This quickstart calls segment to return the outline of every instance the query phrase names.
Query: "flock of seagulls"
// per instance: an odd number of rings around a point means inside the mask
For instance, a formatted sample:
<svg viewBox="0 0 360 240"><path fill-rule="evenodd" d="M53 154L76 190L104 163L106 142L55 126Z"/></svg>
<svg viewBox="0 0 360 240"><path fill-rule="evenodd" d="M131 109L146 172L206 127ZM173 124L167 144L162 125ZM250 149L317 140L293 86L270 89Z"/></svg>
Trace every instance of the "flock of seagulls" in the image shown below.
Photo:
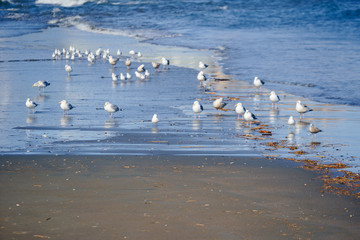
<svg viewBox="0 0 360 240"><path fill-rule="evenodd" d="M239 103L235 104L235 111L237 114L239 120L241 115L242 117L250 127L252 122L258 118L247 109L243 105L240 101ZM313 110L306 106L307 105L302 104L300 100L298 100L295 107L296 111L300 114L300 121L304 116L304 114ZM275 91L271 91L269 96L269 100L270 100L272 104L272 108L277 107L277 103L280 101L280 97L276 93ZM213 106L216 110L220 110L224 108L228 103L223 102L224 98L219 98L213 101ZM253 85L257 88L257 91L261 90L261 87L266 83L257 77L254 77ZM193 105L193 112L196 114L200 114L203 110L202 105L196 100ZM197 76L198 82L199 80L202 85L207 79L202 69ZM312 124L310 123L309 132L315 134L322 131L317 128ZM288 120L288 125L291 126L295 125L295 120L293 116L290 116ZM199 62L199 68L204 69L209 66L203 63L204 62Z"/></svg>
<svg viewBox="0 0 360 240"><path fill-rule="evenodd" d="M77 58L82 58L85 56L89 63L93 64L96 60L101 58L108 61L111 66L116 65L120 58L122 54L121 50L117 50L117 57L110 55L109 49L103 50L99 47L94 53L87 50L83 53L71 45L68 50L64 49L57 49L53 52L52 57L54 60L59 59L74 60ZM144 64L139 65L135 72L135 76L141 80L146 79L150 77L150 72L146 69ZM104 106L104 110L109 113L111 118L113 117L113 114L119 111L123 111L118 106L109 102L105 102ZM128 71L125 75L121 72L119 76L114 73L113 72L111 77L113 81L118 81L119 79L122 81L130 80L132 76ZM61 108L65 114L69 115L69 111L75 108L71 103L67 102L67 100L63 100L59 102ZM26 101L26 106L29 112L35 113L35 108L39 105L33 101L28 97ZM33 84L33 87L37 87L44 92L46 87L47 87L51 84L46 81L40 80ZM163 69L168 69L171 61L162 56L161 61L162 66L163 64ZM139 59L143 55L139 52L136 53L134 50L130 50L129 53L132 57L137 56ZM129 69L132 63L130 58L126 58L124 62L125 66ZM152 62L152 65L155 71L159 71L160 63ZM65 69L69 76L73 70L70 65L66 64ZM156 124L160 121L155 113L151 121Z"/></svg>
<svg viewBox="0 0 360 240"><path fill-rule="evenodd" d="M81 58L85 56L90 63L94 63L96 59L101 58L101 57L109 62L112 66L116 65L119 59L122 54L120 50L117 51L117 56L115 57L111 55L109 49L103 50L100 48L95 51L95 54L89 51L83 53L71 46L68 50L62 50L56 49L52 55L53 59L61 59L64 55L66 59L75 59L76 57ZM235 104L235 111L239 120L242 115L242 119L251 127L252 122L258 118L255 115L243 106L241 102ZM146 69L144 64L142 64L136 68L135 75L138 79L143 80L150 77L150 72ZM295 109L300 115L300 120L303 118L305 113L312 111L313 110L303 104L299 101L297 101ZM104 105L104 110L109 113L112 119L114 113L122 110L118 106L107 101ZM198 73L197 78L204 86L207 78L203 70L210 66L200 61L198 67L202 70ZM163 65L163 69L169 69L170 61L164 57L161 58L161 63L152 62L152 66L155 71L159 71L160 65ZM128 71L125 75L121 73L118 75L112 72L112 80L115 81L121 80L122 81L130 80L132 76ZM227 104L222 97L213 100L213 107L218 111L223 109ZM63 100L59 102L60 106L65 115L75 107L66 100ZM200 114L204 109L199 101L194 101L192 108L196 118L200 118ZM272 90L268 98L270 99L273 109L280 100L280 97ZM39 91L45 91L45 88L51 84L46 81L38 81L32 85L39 88ZM27 97L26 106L34 115L34 109L39 105ZM265 83L265 82L257 77L255 77L253 83L258 92ZM312 124L310 124L309 131L314 134L322 131ZM136 56L140 58L142 54L131 49L129 53L132 57ZM125 66L129 69L132 63L130 58L126 58L124 62ZM151 121L155 126L159 121L157 114L154 114ZM70 65L66 64L65 69L69 76L73 70ZM288 125L290 126L295 125L295 121L292 115L288 120Z"/></svg>

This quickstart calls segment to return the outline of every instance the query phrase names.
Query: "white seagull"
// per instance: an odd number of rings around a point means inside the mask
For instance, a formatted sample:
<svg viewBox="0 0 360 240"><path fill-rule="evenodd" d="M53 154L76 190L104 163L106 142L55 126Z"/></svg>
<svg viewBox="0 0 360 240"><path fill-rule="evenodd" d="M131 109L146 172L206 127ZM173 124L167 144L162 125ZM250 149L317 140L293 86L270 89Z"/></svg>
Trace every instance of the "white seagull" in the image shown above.
<svg viewBox="0 0 360 240"><path fill-rule="evenodd" d="M158 70L160 65L159 63L153 62L152 61L152 65L155 70Z"/></svg>
<svg viewBox="0 0 360 240"><path fill-rule="evenodd" d="M257 77L255 77L254 79L254 83L253 81L255 87L260 88L261 88L261 86L265 84L264 81L261 80Z"/></svg>
<svg viewBox="0 0 360 240"><path fill-rule="evenodd" d="M208 65L203 63L201 60L199 63L199 67L200 69L204 69L208 67Z"/></svg>
<svg viewBox="0 0 360 240"><path fill-rule="evenodd" d="M131 62L129 58L127 58L125 62L126 67L129 68L131 66Z"/></svg>
<svg viewBox="0 0 360 240"><path fill-rule="evenodd" d="M31 98L27 98L26 105L27 109L28 107L29 113L31 108L33 111L34 114L34 107L35 109L38 105L38 104L31 100L29 99Z"/></svg>
<svg viewBox="0 0 360 240"><path fill-rule="evenodd" d="M42 88L44 92L44 89L51 84L49 82L40 80L40 81L37 82L32 85L32 87L38 87L40 91L41 87Z"/></svg>
<svg viewBox="0 0 360 240"><path fill-rule="evenodd" d="M162 57L161 61L164 69L166 68L167 69L170 64L170 60L166 59L167 58Z"/></svg>
<svg viewBox="0 0 360 240"><path fill-rule="evenodd" d="M288 120L288 125L295 125L295 121L293 117L294 116L290 116Z"/></svg>
<svg viewBox="0 0 360 240"><path fill-rule="evenodd" d="M144 72L145 71L145 67L144 64L141 64L137 69L138 72Z"/></svg>
<svg viewBox="0 0 360 240"><path fill-rule="evenodd" d="M126 73L126 77L128 81L129 80L132 78L132 75L129 73Z"/></svg>
<svg viewBox="0 0 360 240"><path fill-rule="evenodd" d="M251 122L256 119L257 119L255 115L248 110L246 110L244 116L244 118L248 125L249 121L250 123L250 128L251 126Z"/></svg>
<svg viewBox="0 0 360 240"><path fill-rule="evenodd" d="M227 105L227 103L223 102L223 98L220 98L216 99L213 103L213 107L217 110L221 109Z"/></svg>
<svg viewBox="0 0 360 240"><path fill-rule="evenodd" d="M202 71L200 71L197 76L197 79L200 81L206 81L207 80L205 74L204 76L204 72Z"/></svg>
<svg viewBox="0 0 360 240"><path fill-rule="evenodd" d="M124 73L120 73L120 79L121 81L125 81L126 79L124 75L122 74Z"/></svg>
<svg viewBox="0 0 360 240"><path fill-rule="evenodd" d="M112 114L120 110L118 106L114 104L112 104L109 102L105 102L104 107L105 110L109 113L110 113L111 118L112 116Z"/></svg>
<svg viewBox="0 0 360 240"><path fill-rule="evenodd" d="M271 91L269 98L272 103L272 106L273 108L276 103L280 101L280 97L274 92L276 91Z"/></svg>
<svg viewBox="0 0 360 240"><path fill-rule="evenodd" d="M65 100L63 100L58 103L60 103L60 107L64 112L64 116L65 114L66 110L68 115L69 113L69 111L74 108L72 105Z"/></svg>
<svg viewBox="0 0 360 240"><path fill-rule="evenodd" d="M115 58L110 55L108 60L111 65L116 65L116 64L119 59L117 58Z"/></svg>
<svg viewBox="0 0 360 240"><path fill-rule="evenodd" d="M192 108L192 109L194 113L196 118L196 115L197 113L200 119L200 114L203 110L203 106L198 102L200 101L194 101Z"/></svg>
<svg viewBox="0 0 360 240"><path fill-rule="evenodd" d="M296 108L297 112L301 113L300 114L300 118L301 120L301 115L305 115L303 114L305 113L313 110L309 108L306 105L302 104L300 100L298 100L296 104Z"/></svg>
<svg viewBox="0 0 360 240"><path fill-rule="evenodd" d="M246 109L247 108L243 107L242 102L241 104L240 102L235 105L236 106L235 110L238 115L238 120L240 117L241 114L243 119L244 118L244 114L246 110Z"/></svg>
<svg viewBox="0 0 360 240"><path fill-rule="evenodd" d="M114 81L118 81L118 76L114 73L112 73L112 80Z"/></svg>
<svg viewBox="0 0 360 240"><path fill-rule="evenodd" d="M152 122L155 126L159 121L159 117L158 119L157 114L154 114L152 118Z"/></svg>

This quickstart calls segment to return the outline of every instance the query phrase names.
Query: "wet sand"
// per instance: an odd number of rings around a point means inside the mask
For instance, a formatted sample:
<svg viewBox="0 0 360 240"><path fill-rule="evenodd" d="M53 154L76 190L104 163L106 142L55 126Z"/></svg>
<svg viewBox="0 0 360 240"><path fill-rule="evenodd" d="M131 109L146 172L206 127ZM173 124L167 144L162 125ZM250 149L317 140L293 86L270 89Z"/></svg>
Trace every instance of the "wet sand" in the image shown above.
<svg viewBox="0 0 360 240"><path fill-rule="evenodd" d="M319 193L321 184L314 173L290 166L289 161L275 160L252 157L157 156L1 156L1 196L0 201L1 239L359 239L360 235L359 225L360 221L359 202L345 197Z"/></svg>

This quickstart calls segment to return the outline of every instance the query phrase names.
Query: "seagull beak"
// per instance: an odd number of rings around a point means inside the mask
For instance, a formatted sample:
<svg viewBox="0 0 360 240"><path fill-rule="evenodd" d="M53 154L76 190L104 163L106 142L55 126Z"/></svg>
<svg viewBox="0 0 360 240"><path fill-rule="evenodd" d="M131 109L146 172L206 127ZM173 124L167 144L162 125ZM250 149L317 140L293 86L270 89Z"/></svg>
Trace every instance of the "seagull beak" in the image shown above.
<svg viewBox="0 0 360 240"><path fill-rule="evenodd" d="M58 103L62 103L60 102L62 101L58 102Z"/></svg>

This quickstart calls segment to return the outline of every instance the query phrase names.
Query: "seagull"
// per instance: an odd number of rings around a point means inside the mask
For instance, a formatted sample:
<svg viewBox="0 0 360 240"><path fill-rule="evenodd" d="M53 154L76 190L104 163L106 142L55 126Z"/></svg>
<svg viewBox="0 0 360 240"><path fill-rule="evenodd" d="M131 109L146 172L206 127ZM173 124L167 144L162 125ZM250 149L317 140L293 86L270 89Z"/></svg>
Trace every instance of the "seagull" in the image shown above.
<svg viewBox="0 0 360 240"><path fill-rule="evenodd" d="M126 73L126 77L128 81L129 80L132 78L132 75L129 73Z"/></svg>
<svg viewBox="0 0 360 240"><path fill-rule="evenodd" d="M42 88L44 92L44 89L51 84L49 82L40 80L40 81L37 82L32 85L32 87L38 87L40 91L41 87Z"/></svg>
<svg viewBox="0 0 360 240"><path fill-rule="evenodd" d="M111 65L116 65L116 64L119 59L118 58L114 58L110 55L108 60Z"/></svg>
<svg viewBox="0 0 360 240"><path fill-rule="evenodd" d="M167 68L168 68L169 63L170 65L170 60L166 59L167 58L162 57L161 62L162 60L162 64L164 69Z"/></svg>
<svg viewBox="0 0 360 240"><path fill-rule="evenodd" d="M144 64L141 64L137 69L138 72L144 72L145 71L145 67Z"/></svg>
<svg viewBox="0 0 360 240"><path fill-rule="evenodd" d="M144 72L145 78L149 78L150 76L150 74L148 70L145 70L145 74Z"/></svg>
<svg viewBox="0 0 360 240"><path fill-rule="evenodd" d="M137 53L133 50L130 50L129 53L131 55L135 55Z"/></svg>
<svg viewBox="0 0 360 240"><path fill-rule="evenodd" d="M204 69L208 67L208 65L203 63L201 60L199 63L199 68Z"/></svg>
<svg viewBox="0 0 360 240"><path fill-rule="evenodd" d="M127 58L125 62L125 65L129 68L131 66L131 62L129 58Z"/></svg>
<svg viewBox="0 0 360 240"><path fill-rule="evenodd" d="M143 56L142 55L141 52L138 52L137 54L137 58L138 56L139 58Z"/></svg>
<svg viewBox="0 0 360 240"><path fill-rule="evenodd" d="M111 102L105 102L104 107L105 110L109 113L110 113L111 118L112 116L112 114L120 110L118 106L110 103Z"/></svg>
<svg viewBox="0 0 360 240"><path fill-rule="evenodd" d="M64 111L64 116L65 114L66 110L68 115L69 113L69 111L74 108L72 105L65 100L63 100L59 102L60 104L61 109Z"/></svg>
<svg viewBox="0 0 360 240"><path fill-rule="evenodd" d="M90 63L94 63L95 61L95 57L92 53L88 55L87 59L89 62Z"/></svg>
<svg viewBox="0 0 360 240"><path fill-rule="evenodd" d="M280 101L280 97L274 92L276 91L271 91L269 98L272 103L272 106L273 108L276 103Z"/></svg>
<svg viewBox="0 0 360 240"><path fill-rule="evenodd" d="M158 70L160 65L159 63L153 62L152 61L152 65L155 70Z"/></svg>
<svg viewBox="0 0 360 240"><path fill-rule="evenodd" d="M112 73L112 79L113 81L117 81L118 80L118 76L114 73Z"/></svg>
<svg viewBox="0 0 360 240"><path fill-rule="evenodd" d="M221 101L223 101L223 98L220 98L216 99L213 103L213 107L217 110L221 109L227 105L227 103Z"/></svg>
<svg viewBox="0 0 360 240"><path fill-rule="evenodd" d="M203 110L203 106L198 102L200 101L194 101L192 108L193 111L195 115L196 118L196 114L198 114L200 119L200 114Z"/></svg>
<svg viewBox="0 0 360 240"><path fill-rule="evenodd" d="M120 79L121 81L125 81L126 79L124 75L122 74L124 73L120 73Z"/></svg>
<svg viewBox="0 0 360 240"><path fill-rule="evenodd" d="M295 125L295 121L293 117L294 116L290 116L288 120L288 124L291 125Z"/></svg>
<svg viewBox="0 0 360 240"><path fill-rule="evenodd" d="M120 57L122 54L120 50L118 48L117 52L117 56Z"/></svg>
<svg viewBox="0 0 360 240"><path fill-rule="evenodd" d="M31 100L29 99L31 98L27 98L26 105L26 106L28 109L30 113L30 109L33 109L33 114L34 112L34 108L35 108L39 105Z"/></svg>
<svg viewBox="0 0 360 240"><path fill-rule="evenodd" d="M261 80L257 77L255 77L254 79L254 83L253 81L255 87L260 88L261 88L261 86L265 84L264 81Z"/></svg>
<svg viewBox="0 0 360 240"><path fill-rule="evenodd" d="M300 120L301 118L301 114L305 115L303 114L310 111L314 111L306 106L307 105L302 104L300 100L298 100L296 104L296 109L300 114Z"/></svg>
<svg viewBox="0 0 360 240"><path fill-rule="evenodd" d="M140 79L143 80L145 79L145 76L142 74L136 71L135 72L135 76Z"/></svg>
<svg viewBox="0 0 360 240"><path fill-rule="evenodd" d="M205 74L204 76L204 72L202 71L200 71L197 76L197 79L200 81L206 81L207 80Z"/></svg>
<svg viewBox="0 0 360 240"><path fill-rule="evenodd" d="M313 125L314 124L310 124L309 129L309 131L313 134L315 134L322 131L323 130L321 130Z"/></svg>
<svg viewBox="0 0 360 240"><path fill-rule="evenodd" d="M241 104L240 102L235 105L236 106L235 110L238 115L238 120L240 117L241 114L244 119L244 114L246 110L245 106L244 108L242 104L242 102Z"/></svg>
<svg viewBox="0 0 360 240"><path fill-rule="evenodd" d="M155 126L159 121L159 120L157 116L157 114L154 114L152 118L152 122Z"/></svg>
<svg viewBox="0 0 360 240"><path fill-rule="evenodd" d="M244 116L244 118L248 125L248 122L250 122L250 128L251 126L251 122L256 119L257 119L255 115L248 110L246 110Z"/></svg>

